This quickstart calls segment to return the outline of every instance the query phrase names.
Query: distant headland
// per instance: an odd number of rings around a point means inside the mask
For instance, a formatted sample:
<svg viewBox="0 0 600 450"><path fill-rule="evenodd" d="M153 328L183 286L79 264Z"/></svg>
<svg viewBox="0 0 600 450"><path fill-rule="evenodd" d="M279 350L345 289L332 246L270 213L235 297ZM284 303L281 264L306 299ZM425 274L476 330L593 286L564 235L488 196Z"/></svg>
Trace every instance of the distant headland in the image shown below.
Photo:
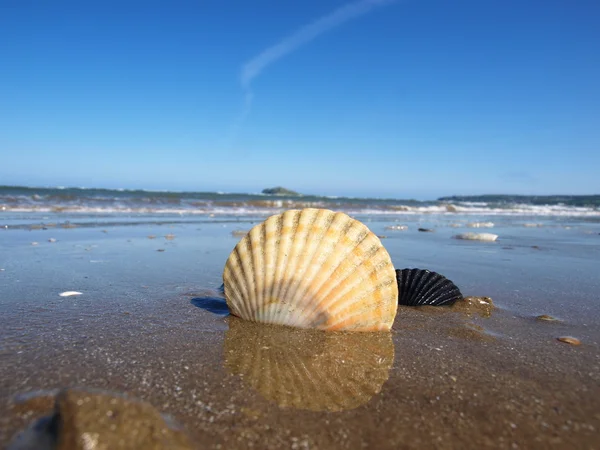
<svg viewBox="0 0 600 450"><path fill-rule="evenodd" d="M291 196L299 196L303 195L297 192L280 186L277 187L262 189L262 194L272 195Z"/></svg>

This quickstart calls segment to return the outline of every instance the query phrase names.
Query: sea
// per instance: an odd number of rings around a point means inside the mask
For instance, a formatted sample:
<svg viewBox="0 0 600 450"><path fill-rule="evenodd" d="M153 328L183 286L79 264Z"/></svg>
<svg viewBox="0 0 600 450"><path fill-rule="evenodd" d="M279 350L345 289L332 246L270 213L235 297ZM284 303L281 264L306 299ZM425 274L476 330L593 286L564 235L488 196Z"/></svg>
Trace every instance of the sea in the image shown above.
<svg viewBox="0 0 600 450"><path fill-rule="evenodd" d="M422 201L411 199L334 197L310 195L269 195L257 193L189 192L63 187L40 187L0 186L0 216L3 220L21 222L26 218L37 219L40 214L65 213L83 220L111 216L117 216L141 219L146 216L161 217L197 217L265 216L277 213L287 209L322 208L345 212L355 216L428 216L451 217L458 215L475 217L492 216L538 220L577 218L594 222L600 221L600 208L596 206L576 206L565 203L544 204L523 202L491 201L456 201L440 200Z"/></svg>

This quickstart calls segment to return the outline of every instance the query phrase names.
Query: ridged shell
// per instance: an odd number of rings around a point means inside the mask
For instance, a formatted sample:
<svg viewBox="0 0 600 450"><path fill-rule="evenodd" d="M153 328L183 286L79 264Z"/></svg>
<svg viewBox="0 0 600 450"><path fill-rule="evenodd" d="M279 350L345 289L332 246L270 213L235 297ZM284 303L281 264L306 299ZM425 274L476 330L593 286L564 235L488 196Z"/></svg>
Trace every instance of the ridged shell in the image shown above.
<svg viewBox="0 0 600 450"><path fill-rule="evenodd" d="M462 294L457 286L451 281L438 273L422 269L405 269L401 270L396 270L399 294L399 304L411 306L449 306L463 298Z"/></svg>
<svg viewBox="0 0 600 450"><path fill-rule="evenodd" d="M232 314L250 321L278 324L296 327L330 330L376 331L390 329L397 311L397 286L395 272L389 255L377 237L365 225L341 212L311 208L300 210L292 210L273 216L253 228L237 245L226 262L223 277L226 300Z"/></svg>
<svg viewBox="0 0 600 450"><path fill-rule="evenodd" d="M347 333L327 332L253 323L231 316L228 321L230 329L225 333L224 350L224 364L228 372L242 377L243 382L256 390L265 398L284 408L295 408L314 411L341 411L355 408L366 403L376 394L380 392L389 375L394 359L394 347L390 333Z"/></svg>

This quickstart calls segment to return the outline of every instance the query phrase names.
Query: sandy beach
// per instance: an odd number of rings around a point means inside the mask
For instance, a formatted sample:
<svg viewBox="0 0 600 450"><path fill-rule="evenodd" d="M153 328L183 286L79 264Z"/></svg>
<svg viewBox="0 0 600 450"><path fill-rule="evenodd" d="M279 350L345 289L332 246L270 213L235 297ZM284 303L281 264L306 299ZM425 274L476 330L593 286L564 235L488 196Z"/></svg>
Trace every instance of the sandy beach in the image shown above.
<svg viewBox="0 0 600 450"><path fill-rule="evenodd" d="M600 318L597 267L600 245L596 223L562 221L529 228L518 219L492 229L501 236L495 243L452 240L458 229L433 217L409 219L404 231L385 230L396 222L384 217L359 217L380 236L397 268L418 267L438 271L453 280L466 296L491 296L497 308L489 315L458 308L400 308L391 335L341 335L259 326L207 309L205 299L215 296L225 260L239 239L231 232L249 230L260 218L246 217L185 220L104 221L100 224L58 215L53 222L59 224L69 220L75 227L16 225L0 230L0 430L0 446L5 446L19 430L49 411L53 402L42 394L73 385L122 392L147 401L180 423L198 448L388 449L409 448L597 448L600 429ZM574 336L582 342L577 347L557 340L560 336ZM35 401L19 401L25 393L42 391ZM543 313L560 319L554 322L536 320ZM417 226L435 228L434 233L418 233ZM60 297L64 291L79 291L81 295Z"/></svg>

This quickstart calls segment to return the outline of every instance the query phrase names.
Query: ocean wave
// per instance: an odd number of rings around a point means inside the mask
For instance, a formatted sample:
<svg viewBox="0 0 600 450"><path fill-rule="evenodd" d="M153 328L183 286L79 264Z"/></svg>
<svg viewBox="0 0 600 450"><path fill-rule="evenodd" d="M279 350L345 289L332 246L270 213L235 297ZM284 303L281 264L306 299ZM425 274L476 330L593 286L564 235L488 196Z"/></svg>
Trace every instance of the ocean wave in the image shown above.
<svg viewBox="0 0 600 450"><path fill-rule="evenodd" d="M275 196L260 194L240 194L220 192L185 192L82 188L37 188L0 186L0 212L21 212L112 214L192 214L263 215L276 213L286 209L298 209L310 207L324 208L356 214L364 214L400 216L405 215L457 215L514 216L545 216L600 217L600 207L594 206L567 205L562 203L551 204L479 201L468 199L464 201L426 201L374 198L360 198L313 196Z"/></svg>
<svg viewBox="0 0 600 450"><path fill-rule="evenodd" d="M227 204L223 202L208 203L194 206L168 205L145 206L137 205L51 205L47 204L35 205L22 205L0 204L0 213L7 212L30 213L28 212L90 214L175 214L198 215L206 214L225 215L259 215L274 214L289 209L299 209L309 207L326 208L351 214L374 215L406 216L423 215L430 216L434 215L449 216L463 215L470 216L539 216L600 217L600 211L591 208L550 206L546 207L527 205L511 208L473 207L457 207L455 211L450 211L443 206L432 206L374 207L342 204L330 205L321 203L301 202L292 203L284 201L255 201L255 202Z"/></svg>

